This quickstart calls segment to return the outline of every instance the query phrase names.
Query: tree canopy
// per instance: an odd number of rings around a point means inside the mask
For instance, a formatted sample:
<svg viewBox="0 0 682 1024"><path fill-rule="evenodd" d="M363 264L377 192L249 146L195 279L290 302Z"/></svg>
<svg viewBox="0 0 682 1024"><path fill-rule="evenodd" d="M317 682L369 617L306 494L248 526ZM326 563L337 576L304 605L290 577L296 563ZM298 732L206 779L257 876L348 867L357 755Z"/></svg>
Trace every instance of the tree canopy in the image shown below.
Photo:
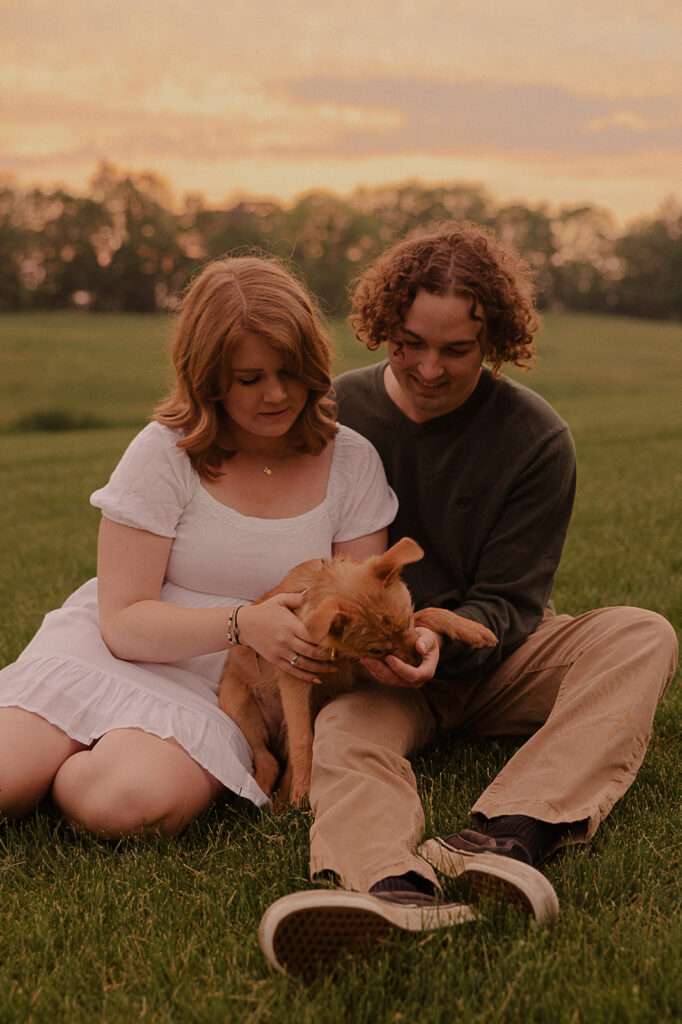
<svg viewBox="0 0 682 1024"><path fill-rule="evenodd" d="M682 319L682 210L673 200L664 205L655 218L643 219L620 233L608 211L588 206L563 208L551 213L546 206L500 205L481 187L460 185L430 187L415 183L358 190L347 198L324 192L307 193L288 208L271 201L241 200L223 208L209 208L199 196L188 196L178 211L163 181L153 174L126 174L104 163L93 178L87 196L74 196L63 191L21 190L0 186L0 310L72 308L142 312L173 308L191 276L208 260L230 252L264 251L296 264L329 315L346 314L349 288L363 266L394 240L414 228L448 219L464 219L490 226L522 252L535 269L540 308L611 312L662 319Z"/></svg>

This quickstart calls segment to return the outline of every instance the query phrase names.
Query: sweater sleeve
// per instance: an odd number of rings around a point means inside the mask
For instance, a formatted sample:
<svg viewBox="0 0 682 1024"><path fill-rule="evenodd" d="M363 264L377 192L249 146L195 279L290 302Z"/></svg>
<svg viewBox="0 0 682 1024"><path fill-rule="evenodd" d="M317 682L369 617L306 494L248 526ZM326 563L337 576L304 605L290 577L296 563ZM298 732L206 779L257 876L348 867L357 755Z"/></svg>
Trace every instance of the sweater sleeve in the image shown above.
<svg viewBox="0 0 682 1024"><path fill-rule="evenodd" d="M541 449L535 452L507 495L494 526L480 552L475 575L463 598L461 592L448 592L435 596L431 603L488 626L499 640L496 648L474 651L457 642L447 642L442 651L438 671L440 678L460 678L494 670L537 626L549 601L573 506L576 482L575 450L569 431L565 427L545 442Z"/></svg>

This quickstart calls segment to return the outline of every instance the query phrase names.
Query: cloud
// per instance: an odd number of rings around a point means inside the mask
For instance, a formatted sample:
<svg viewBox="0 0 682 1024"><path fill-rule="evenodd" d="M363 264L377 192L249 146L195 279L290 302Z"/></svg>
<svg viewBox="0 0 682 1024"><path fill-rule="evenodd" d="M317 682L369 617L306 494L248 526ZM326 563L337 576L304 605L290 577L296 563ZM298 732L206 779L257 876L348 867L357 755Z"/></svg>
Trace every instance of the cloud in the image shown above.
<svg viewBox="0 0 682 1024"><path fill-rule="evenodd" d="M682 130L682 113L670 116L648 116L631 108L618 108L608 115L596 118L586 125L587 130L593 132L606 132L613 128L624 128L632 132L648 133L672 131L679 143Z"/></svg>
<svg viewBox="0 0 682 1024"><path fill-rule="evenodd" d="M89 0L72 0L58 5L51 0L4 1L0 42L0 72L15 60L55 72L61 77L80 69L91 74L91 89L114 90L134 86L141 93L154 88L154 80L167 71L210 102L213 77L226 73L238 80L274 82L293 69L308 75L406 77L425 70L434 77L540 83L598 91L615 97L627 89L651 96L666 86L679 88L682 5L678 0L574 0L568 5L543 0L400 0L285 0L191 0Z"/></svg>
<svg viewBox="0 0 682 1024"><path fill-rule="evenodd" d="M289 81L285 91L295 103L307 105L311 111L322 105L342 111L356 110L396 115L394 127L379 134L340 125L332 142L310 140L306 153L328 152L330 145L339 153L367 154L414 151L461 154L504 152L515 154L532 151L600 156L629 154L655 148L682 148L682 121L676 99L666 96L615 101L599 96L582 95L556 86L505 84L486 81L441 82L422 79L392 80L370 79L355 81L317 76Z"/></svg>
<svg viewBox="0 0 682 1024"><path fill-rule="evenodd" d="M504 84L484 81L444 82L422 78L350 80L313 75L273 86L229 88L229 78L215 78L212 104L202 104L171 79L159 81L155 92L138 96L105 93L95 105L81 88L48 96L42 78L34 89L24 87L19 103L8 94L0 102L0 166L9 169L48 167L55 158L74 163L88 155L118 162L153 165L156 159L182 158L188 163L278 157L307 159L317 157L348 159L403 155L470 157L535 154L598 159L682 148L680 114L671 97L616 100L583 95L555 86Z"/></svg>
<svg viewBox="0 0 682 1024"><path fill-rule="evenodd" d="M4 21L0 42L0 169L13 171L17 180L85 184L99 158L128 169L159 169L178 188L205 190L214 197L238 190L280 195L311 187L350 188L362 182L403 179L413 175L448 180L476 177L496 188L543 195L550 188L569 190L572 174L586 199L588 186L608 197L607 182L644 205L677 187L681 143L678 98L682 13L681 0L572 0L570 6L543 0L349 0L257 0L131 0L1 1Z"/></svg>

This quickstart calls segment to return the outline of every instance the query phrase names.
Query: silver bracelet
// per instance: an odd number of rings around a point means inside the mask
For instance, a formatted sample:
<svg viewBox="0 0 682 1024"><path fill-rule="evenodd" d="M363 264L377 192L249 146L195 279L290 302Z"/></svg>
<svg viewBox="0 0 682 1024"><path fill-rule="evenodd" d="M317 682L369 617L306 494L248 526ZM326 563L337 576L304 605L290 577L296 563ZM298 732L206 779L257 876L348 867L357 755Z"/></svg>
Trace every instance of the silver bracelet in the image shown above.
<svg viewBox="0 0 682 1024"><path fill-rule="evenodd" d="M227 625L227 637L228 643L232 646L236 646L240 645L240 632L237 619L239 610L243 605L239 605L231 610Z"/></svg>

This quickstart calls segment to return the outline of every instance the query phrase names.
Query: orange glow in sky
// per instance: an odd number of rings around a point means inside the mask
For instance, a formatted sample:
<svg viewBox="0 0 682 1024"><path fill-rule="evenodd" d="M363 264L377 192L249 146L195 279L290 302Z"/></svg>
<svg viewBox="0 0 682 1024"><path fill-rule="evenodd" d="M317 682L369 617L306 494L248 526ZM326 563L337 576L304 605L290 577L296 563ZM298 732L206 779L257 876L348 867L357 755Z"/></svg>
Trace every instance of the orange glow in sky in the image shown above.
<svg viewBox="0 0 682 1024"><path fill-rule="evenodd" d="M569 5L541 0L395 0L159 0L23 0L10 4L3 0L0 44L0 178L14 185L60 185L83 192L100 159L125 170L154 170L166 179L178 201L186 193L201 193L213 204L246 194L286 201L316 188L347 193L359 186L403 182L482 184L496 200L558 205L588 203L610 209L621 222L654 213L665 199L681 196L682 164L682 4L677 0L575 0Z"/></svg>

